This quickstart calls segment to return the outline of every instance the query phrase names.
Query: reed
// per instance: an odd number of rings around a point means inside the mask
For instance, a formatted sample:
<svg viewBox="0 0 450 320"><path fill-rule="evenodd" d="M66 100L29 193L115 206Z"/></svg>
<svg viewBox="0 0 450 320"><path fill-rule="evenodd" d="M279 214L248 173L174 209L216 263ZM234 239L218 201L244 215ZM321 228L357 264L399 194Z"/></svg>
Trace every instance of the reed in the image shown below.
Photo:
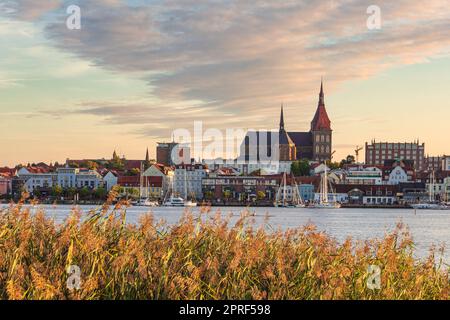
<svg viewBox="0 0 450 320"><path fill-rule="evenodd" d="M62 224L57 224L41 210L34 214L22 202L11 205L0 213L0 299L251 299L449 299L449 271L440 258L442 251L432 247L428 259L416 260L413 256L414 246L407 228L401 224L384 238L361 242L349 240L340 243L311 225L284 232L255 228L251 217L243 213L239 221L231 226L229 218L222 218L220 212L213 213L210 208L203 208L201 217L195 217L187 211L178 224L171 226L154 220L151 214L143 216L136 225L126 223L127 202L112 205L115 195L114 191L103 206L86 214L75 208L69 218ZM368 265L378 265L381 269L381 289L370 290L366 284L370 276ZM67 285L69 266L79 266L81 273L80 290L70 290Z"/></svg>

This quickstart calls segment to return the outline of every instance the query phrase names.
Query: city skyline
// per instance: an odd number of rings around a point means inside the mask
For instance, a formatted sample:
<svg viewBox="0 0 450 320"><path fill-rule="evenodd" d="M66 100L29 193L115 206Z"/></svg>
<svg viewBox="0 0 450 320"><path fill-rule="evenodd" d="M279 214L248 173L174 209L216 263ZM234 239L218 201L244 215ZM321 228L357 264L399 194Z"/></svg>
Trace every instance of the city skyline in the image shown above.
<svg viewBox="0 0 450 320"><path fill-rule="evenodd" d="M450 40L446 31L450 29L450 10L446 1L432 0L424 11L420 1L378 1L382 19L381 30L368 30L366 23L368 2L327 1L274 3L259 1L251 3L219 1L213 5L205 1L190 2L132 1L70 1L81 8L81 30L68 30L65 23L69 1L51 0L46 4L15 0L0 4L0 46L4 55L0 65L0 166L22 163L63 161L67 158L108 158L114 149L130 158L142 158L148 146L154 159L156 142L171 139L172 130L193 127L193 121L203 121L206 128L278 129L280 103L284 103L286 127L294 131L306 131L316 108L320 78L324 77L327 110L331 118L336 162L354 152L354 148L372 140L410 142L418 139L426 143L426 154L441 155L449 152L446 132L450 115L448 88L450 81Z"/></svg>

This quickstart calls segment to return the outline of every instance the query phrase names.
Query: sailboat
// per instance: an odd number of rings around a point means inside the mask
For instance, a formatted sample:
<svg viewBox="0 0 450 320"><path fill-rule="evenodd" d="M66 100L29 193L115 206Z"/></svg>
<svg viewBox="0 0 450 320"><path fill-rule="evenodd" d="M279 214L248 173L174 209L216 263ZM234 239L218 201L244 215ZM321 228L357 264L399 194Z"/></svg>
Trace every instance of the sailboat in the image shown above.
<svg viewBox="0 0 450 320"><path fill-rule="evenodd" d="M159 203L155 201L151 201L148 196L149 192L148 180L143 176L144 167L142 163L141 164L140 177L139 198L136 205L138 206L151 207L155 207L159 206ZM144 192L145 189L145 194Z"/></svg>
<svg viewBox="0 0 450 320"><path fill-rule="evenodd" d="M326 165L325 167L325 171L321 176L320 188L319 192L320 192L319 202L313 203L308 206L308 208L325 209L336 209L341 208L341 204L337 202L336 195L333 191L330 183L330 185L329 185L327 169ZM329 202L329 190L332 192L333 196L333 201Z"/></svg>
<svg viewBox="0 0 450 320"><path fill-rule="evenodd" d="M297 183L296 183L295 179L293 179L292 192L293 193L292 198L292 202L288 202L286 197L287 191L287 178L286 173L283 173L283 178L277 192L276 199L275 204L274 202L275 207L294 208L304 208L305 206L300 194Z"/></svg>
<svg viewBox="0 0 450 320"><path fill-rule="evenodd" d="M428 189L429 199L427 202L419 202L411 205L413 209L430 210L450 210L450 206L444 203L440 203L436 201L435 188L436 181L434 169L430 174L429 191Z"/></svg>

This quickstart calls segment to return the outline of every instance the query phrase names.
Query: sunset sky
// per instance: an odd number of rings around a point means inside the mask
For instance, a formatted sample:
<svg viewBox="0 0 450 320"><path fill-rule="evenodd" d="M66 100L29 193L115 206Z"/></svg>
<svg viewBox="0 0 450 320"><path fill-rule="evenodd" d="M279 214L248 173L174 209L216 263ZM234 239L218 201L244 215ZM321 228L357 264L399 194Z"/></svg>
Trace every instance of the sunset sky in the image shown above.
<svg viewBox="0 0 450 320"><path fill-rule="evenodd" d="M203 121L205 128L273 129L278 127L280 106L284 102L286 126L289 131L308 131L317 104L321 77L324 78L326 106L332 122L337 161L354 152L355 147L371 140L413 141L418 138L426 144L426 152L431 155L450 154L450 0L417 1L413 0L384 1L370 0L316 1L150 0L146 1L94 0L65 1L61 0L0 0L0 166L43 161L63 161L67 158L95 158L110 157L114 149L130 158L144 158L147 146L153 156L156 141L170 140L173 129L182 128L192 129L194 121ZM81 7L81 30L68 30L66 8L73 3ZM380 30L368 30L366 22L369 16L365 11L373 3L381 8L382 25Z"/></svg>

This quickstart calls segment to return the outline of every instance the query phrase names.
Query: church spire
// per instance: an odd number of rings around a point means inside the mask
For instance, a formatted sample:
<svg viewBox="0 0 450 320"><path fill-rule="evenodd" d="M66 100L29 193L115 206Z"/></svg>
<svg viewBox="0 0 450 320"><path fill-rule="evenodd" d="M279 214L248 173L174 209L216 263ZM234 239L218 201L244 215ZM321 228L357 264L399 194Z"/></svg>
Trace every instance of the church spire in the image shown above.
<svg viewBox="0 0 450 320"><path fill-rule="evenodd" d="M320 91L318 107L316 111L315 115L311 124L311 131L330 130L331 130L331 123L330 121L325 107L324 96L323 83L323 79L321 82L321 87Z"/></svg>
<svg viewBox="0 0 450 320"><path fill-rule="evenodd" d="M149 154L149 150L147 147L146 153L146 157L145 161L148 163L150 160Z"/></svg>
<svg viewBox="0 0 450 320"><path fill-rule="evenodd" d="M323 82L323 77L321 81L321 86L319 98L319 105L325 105L324 101L324 97Z"/></svg>
<svg viewBox="0 0 450 320"><path fill-rule="evenodd" d="M282 103L281 108L280 124L280 131L284 131L285 130L284 117L284 110L283 110L284 108Z"/></svg>

